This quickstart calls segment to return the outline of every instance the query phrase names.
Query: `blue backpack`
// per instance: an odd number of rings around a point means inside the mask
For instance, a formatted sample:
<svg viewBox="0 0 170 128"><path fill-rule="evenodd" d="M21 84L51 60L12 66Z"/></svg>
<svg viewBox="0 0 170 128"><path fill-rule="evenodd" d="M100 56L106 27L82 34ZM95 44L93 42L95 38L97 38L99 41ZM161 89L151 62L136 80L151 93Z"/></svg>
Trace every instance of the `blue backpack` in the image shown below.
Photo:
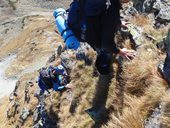
<svg viewBox="0 0 170 128"><path fill-rule="evenodd" d="M86 41L86 23L85 19L84 6L85 0L75 0L70 4L70 8L66 11L68 11L68 16L67 21L68 25L75 35L79 41L84 42Z"/></svg>

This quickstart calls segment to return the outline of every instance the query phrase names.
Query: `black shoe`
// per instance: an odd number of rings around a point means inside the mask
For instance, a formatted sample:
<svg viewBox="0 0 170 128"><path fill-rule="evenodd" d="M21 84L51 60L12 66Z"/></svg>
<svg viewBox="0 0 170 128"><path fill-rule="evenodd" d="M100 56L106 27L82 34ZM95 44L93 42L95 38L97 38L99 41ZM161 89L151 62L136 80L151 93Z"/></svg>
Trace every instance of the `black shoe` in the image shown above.
<svg viewBox="0 0 170 128"><path fill-rule="evenodd" d="M99 120L99 118L100 116L98 112L92 108L85 110L85 112L96 122L100 121Z"/></svg>

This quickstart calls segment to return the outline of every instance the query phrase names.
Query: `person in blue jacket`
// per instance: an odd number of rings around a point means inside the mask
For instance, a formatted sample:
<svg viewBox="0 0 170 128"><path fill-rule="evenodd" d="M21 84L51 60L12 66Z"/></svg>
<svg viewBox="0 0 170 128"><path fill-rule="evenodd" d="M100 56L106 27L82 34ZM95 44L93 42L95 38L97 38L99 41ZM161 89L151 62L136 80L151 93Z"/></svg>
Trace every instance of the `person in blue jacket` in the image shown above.
<svg viewBox="0 0 170 128"><path fill-rule="evenodd" d="M111 69L110 65L112 65L113 60L113 54L117 54L129 60L133 59L134 57L134 50L128 50L124 48L122 49L117 48L114 39L115 34L121 24L120 15L121 4L119 0L85 0L85 4L84 9L86 17L87 31L87 41L93 48L95 50L98 52L98 56L96 62L96 66L100 74L106 74L110 73Z"/></svg>
<svg viewBox="0 0 170 128"><path fill-rule="evenodd" d="M53 88L54 91L62 91L66 89L67 88L66 84L67 86L67 82L65 80L65 76L67 75L65 71L63 66L61 65L55 67L51 66L47 69L42 70L38 78L38 84L42 92L44 92L46 89L47 91L52 88Z"/></svg>

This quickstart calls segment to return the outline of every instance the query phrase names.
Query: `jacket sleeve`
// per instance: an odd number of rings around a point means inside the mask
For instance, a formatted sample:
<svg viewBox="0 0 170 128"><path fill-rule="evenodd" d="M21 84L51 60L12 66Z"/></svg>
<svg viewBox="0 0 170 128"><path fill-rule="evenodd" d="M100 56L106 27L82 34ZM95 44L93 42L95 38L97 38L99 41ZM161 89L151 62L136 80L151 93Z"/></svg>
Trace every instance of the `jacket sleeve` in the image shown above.
<svg viewBox="0 0 170 128"><path fill-rule="evenodd" d="M39 76L38 81L38 85L43 92L46 90L46 87L42 81L41 80Z"/></svg>
<svg viewBox="0 0 170 128"><path fill-rule="evenodd" d="M59 85L59 83L54 81L52 81L53 85L53 90L57 91L61 91L66 88L64 87L66 86Z"/></svg>

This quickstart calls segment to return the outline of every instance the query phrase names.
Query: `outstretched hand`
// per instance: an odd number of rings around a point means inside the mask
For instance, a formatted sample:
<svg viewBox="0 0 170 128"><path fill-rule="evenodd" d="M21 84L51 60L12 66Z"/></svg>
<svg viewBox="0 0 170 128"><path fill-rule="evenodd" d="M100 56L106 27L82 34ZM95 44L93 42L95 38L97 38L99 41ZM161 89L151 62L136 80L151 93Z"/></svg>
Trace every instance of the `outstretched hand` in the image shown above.
<svg viewBox="0 0 170 128"><path fill-rule="evenodd" d="M71 84L68 84L64 87L67 89L71 90L75 87Z"/></svg>
<svg viewBox="0 0 170 128"><path fill-rule="evenodd" d="M119 50L121 51L117 54L120 56L124 58L125 58L130 61L130 60L134 59L134 58L136 55L136 51L132 50L129 50L125 48Z"/></svg>

